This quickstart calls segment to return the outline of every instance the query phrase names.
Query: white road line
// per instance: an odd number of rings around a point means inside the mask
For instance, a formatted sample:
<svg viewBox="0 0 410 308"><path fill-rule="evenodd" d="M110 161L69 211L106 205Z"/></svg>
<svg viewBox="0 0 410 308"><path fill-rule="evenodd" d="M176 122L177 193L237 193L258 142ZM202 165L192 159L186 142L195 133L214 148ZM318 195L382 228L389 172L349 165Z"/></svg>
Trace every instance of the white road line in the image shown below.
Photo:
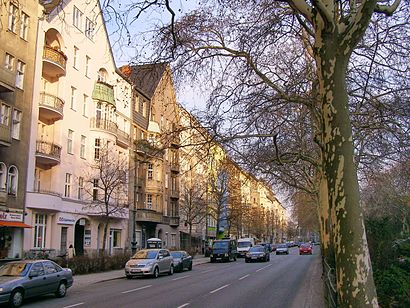
<svg viewBox="0 0 410 308"><path fill-rule="evenodd" d="M273 265L271 264L269 265L268 265L257 270L255 271L258 272L262 270L271 266Z"/></svg>
<svg viewBox="0 0 410 308"><path fill-rule="evenodd" d="M231 284L227 284L210 292L208 293L212 294L221 290L229 286Z"/></svg>
<svg viewBox="0 0 410 308"><path fill-rule="evenodd" d="M152 287L152 285L149 285L145 286L138 288L126 291L120 292L123 294L124 294L140 290L145 289L151 287Z"/></svg>
<svg viewBox="0 0 410 308"><path fill-rule="evenodd" d="M186 303L177 307L178 308L186 307L186 306L190 305L190 303Z"/></svg>
<svg viewBox="0 0 410 308"><path fill-rule="evenodd" d="M206 273L211 271L215 271L213 269L209 269L211 270L208 270L200 272L201 273Z"/></svg>
<svg viewBox="0 0 410 308"><path fill-rule="evenodd" d="M84 304L84 302L80 302L82 303L79 303L67 306L63 307L64 308L69 308L79 306Z"/></svg>
<svg viewBox="0 0 410 308"><path fill-rule="evenodd" d="M184 276L172 279L174 281L186 278L191 276L192 275L187 275L185 276Z"/></svg>
<svg viewBox="0 0 410 308"><path fill-rule="evenodd" d="M240 280L245 279L247 277L251 275L249 274L248 274L242 277L238 279Z"/></svg>

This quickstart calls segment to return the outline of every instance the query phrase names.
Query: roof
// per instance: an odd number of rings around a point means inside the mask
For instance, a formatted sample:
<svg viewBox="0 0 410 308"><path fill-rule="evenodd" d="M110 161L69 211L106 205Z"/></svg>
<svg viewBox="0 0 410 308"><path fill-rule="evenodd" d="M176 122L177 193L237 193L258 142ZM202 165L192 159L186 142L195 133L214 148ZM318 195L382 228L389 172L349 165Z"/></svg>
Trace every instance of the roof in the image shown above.
<svg viewBox="0 0 410 308"><path fill-rule="evenodd" d="M151 99L152 98L159 83L167 67L168 63L153 63L155 64L135 65L129 66L129 78L132 84L133 84ZM124 73L124 67L120 68Z"/></svg>

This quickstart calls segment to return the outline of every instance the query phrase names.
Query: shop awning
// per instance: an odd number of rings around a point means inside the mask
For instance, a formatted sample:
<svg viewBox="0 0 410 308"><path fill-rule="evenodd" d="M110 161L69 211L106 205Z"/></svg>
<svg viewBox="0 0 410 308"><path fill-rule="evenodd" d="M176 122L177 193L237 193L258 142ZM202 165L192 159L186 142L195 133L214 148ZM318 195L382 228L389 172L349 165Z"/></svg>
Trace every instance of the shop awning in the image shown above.
<svg viewBox="0 0 410 308"><path fill-rule="evenodd" d="M10 221L0 221L0 227L13 227L28 228L32 228L31 226L26 224L22 222Z"/></svg>

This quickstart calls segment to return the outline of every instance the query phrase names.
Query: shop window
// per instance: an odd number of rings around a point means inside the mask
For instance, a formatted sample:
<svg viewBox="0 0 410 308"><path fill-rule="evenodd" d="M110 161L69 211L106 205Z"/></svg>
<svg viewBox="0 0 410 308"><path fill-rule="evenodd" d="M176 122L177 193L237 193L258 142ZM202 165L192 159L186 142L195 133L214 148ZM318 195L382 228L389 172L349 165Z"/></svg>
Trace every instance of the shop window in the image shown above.
<svg viewBox="0 0 410 308"><path fill-rule="evenodd" d="M121 230L115 229L111 229L110 232L111 230L112 247L115 248L120 248L121 246Z"/></svg>
<svg viewBox="0 0 410 308"><path fill-rule="evenodd" d="M34 248L45 248L46 238L46 231L47 215L45 214L35 214L34 233Z"/></svg>
<svg viewBox="0 0 410 308"><path fill-rule="evenodd" d="M9 195L14 195L14 197L17 193L18 174L18 171L16 167L15 166L11 166L8 171L7 190L7 191Z"/></svg>

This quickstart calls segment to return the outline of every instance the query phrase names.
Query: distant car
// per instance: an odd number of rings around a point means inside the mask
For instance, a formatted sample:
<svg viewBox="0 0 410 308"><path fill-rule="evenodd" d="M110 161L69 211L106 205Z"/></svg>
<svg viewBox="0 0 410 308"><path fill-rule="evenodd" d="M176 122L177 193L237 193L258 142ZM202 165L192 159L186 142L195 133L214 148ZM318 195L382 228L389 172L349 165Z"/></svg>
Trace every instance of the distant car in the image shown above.
<svg viewBox="0 0 410 308"><path fill-rule="evenodd" d="M288 256L289 252L288 245L286 244L281 244L277 245L276 251L276 255L283 254L287 254Z"/></svg>
<svg viewBox="0 0 410 308"><path fill-rule="evenodd" d="M144 276L149 275L155 278L157 278L160 274L165 273L172 275L174 271L173 259L170 253L167 249L142 249L144 250L137 251L131 259L126 263L125 268L125 276L129 279L135 276Z"/></svg>
<svg viewBox="0 0 410 308"><path fill-rule="evenodd" d="M268 252L272 252L272 244L268 243L262 243L260 245L264 246L270 251Z"/></svg>
<svg viewBox="0 0 410 308"><path fill-rule="evenodd" d="M265 246L260 245L256 245L256 246L251 247L245 256L245 262L248 263L254 261L263 261L265 262L270 261L270 254L268 248Z"/></svg>
<svg viewBox="0 0 410 308"><path fill-rule="evenodd" d="M55 263L49 260L25 260L21 261L10 262L5 264L0 267L0 303L8 303L12 307L20 307L26 297L27 298L46 294L53 293L58 297L65 297L68 288L72 286L73 282L72 273L70 269L61 267Z"/></svg>
<svg viewBox="0 0 410 308"><path fill-rule="evenodd" d="M180 272L181 272L185 269L192 270L192 265L193 261L191 256L185 251L171 251L170 253L173 258L174 266L174 270Z"/></svg>
<svg viewBox="0 0 410 308"><path fill-rule="evenodd" d="M301 255L305 254L309 254L311 255L313 251L312 248L312 246L308 243L303 243L305 244L301 244L299 250L299 254Z"/></svg>

